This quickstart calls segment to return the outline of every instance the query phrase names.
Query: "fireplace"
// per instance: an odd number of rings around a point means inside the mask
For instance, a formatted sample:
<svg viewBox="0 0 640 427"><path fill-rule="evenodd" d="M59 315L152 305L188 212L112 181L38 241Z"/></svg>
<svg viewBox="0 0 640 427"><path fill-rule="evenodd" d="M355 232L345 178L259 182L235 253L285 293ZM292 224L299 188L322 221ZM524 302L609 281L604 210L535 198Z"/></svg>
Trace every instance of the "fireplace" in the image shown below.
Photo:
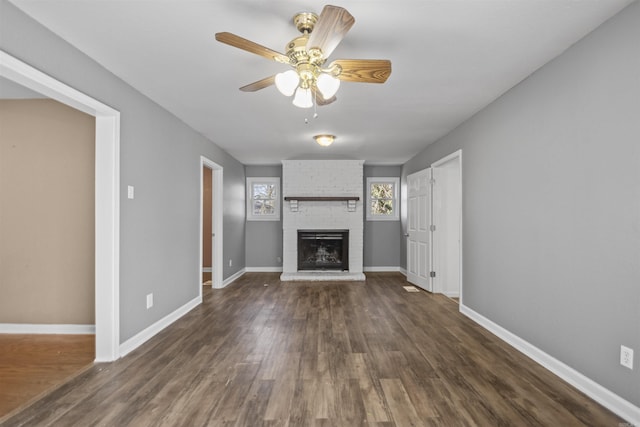
<svg viewBox="0 0 640 427"><path fill-rule="evenodd" d="M304 160L283 160L282 181L283 208L282 213L283 248L281 281L365 281L363 270L363 235L364 223L363 200L363 160ZM312 255L306 254L310 250L298 249L302 245L308 244L313 250ZM310 232L314 234L305 239L300 239L299 232ZM340 257L340 263L333 260ZM339 233L332 236L327 233ZM329 249L330 240L334 240Z"/></svg>
<svg viewBox="0 0 640 427"><path fill-rule="evenodd" d="M349 271L349 230L298 230L298 271L309 270L326 270Z"/></svg>

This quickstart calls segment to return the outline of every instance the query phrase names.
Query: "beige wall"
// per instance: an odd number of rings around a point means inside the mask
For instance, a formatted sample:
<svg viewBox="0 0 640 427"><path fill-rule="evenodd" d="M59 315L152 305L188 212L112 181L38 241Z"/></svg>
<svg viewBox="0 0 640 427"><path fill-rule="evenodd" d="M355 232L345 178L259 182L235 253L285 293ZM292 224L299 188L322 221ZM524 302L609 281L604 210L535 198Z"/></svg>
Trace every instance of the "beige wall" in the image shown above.
<svg viewBox="0 0 640 427"><path fill-rule="evenodd" d="M90 116L49 99L27 100L0 100L0 323L65 324L94 324L94 195L95 119Z"/></svg>

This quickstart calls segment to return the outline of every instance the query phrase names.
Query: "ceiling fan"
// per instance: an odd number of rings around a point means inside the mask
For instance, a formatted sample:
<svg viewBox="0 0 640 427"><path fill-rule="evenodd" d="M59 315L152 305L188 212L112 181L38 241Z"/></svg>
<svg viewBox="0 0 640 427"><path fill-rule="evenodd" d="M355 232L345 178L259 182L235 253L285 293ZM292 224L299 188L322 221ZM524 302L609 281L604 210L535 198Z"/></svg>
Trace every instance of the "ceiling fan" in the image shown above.
<svg viewBox="0 0 640 427"><path fill-rule="evenodd" d="M293 96L293 105L302 108L311 108L314 102L318 105L326 105L336 100L335 96L341 81L369 83L385 83L391 72L391 64L390 60L338 59L333 61L324 69L325 62L355 22L354 17L344 8L330 5L326 5L319 16L310 12L297 13L292 20L302 35L291 40L286 46L286 54L283 54L228 32L216 33L215 37L218 41L277 62L290 65L293 69L265 78L240 88L241 91L253 92L275 84L279 91L287 96Z"/></svg>

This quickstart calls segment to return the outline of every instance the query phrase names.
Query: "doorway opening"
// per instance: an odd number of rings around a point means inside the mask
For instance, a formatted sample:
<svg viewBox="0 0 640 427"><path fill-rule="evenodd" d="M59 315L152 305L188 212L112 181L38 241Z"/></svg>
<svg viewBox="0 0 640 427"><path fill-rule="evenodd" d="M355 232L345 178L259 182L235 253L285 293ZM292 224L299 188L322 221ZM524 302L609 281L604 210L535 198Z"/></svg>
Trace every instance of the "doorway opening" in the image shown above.
<svg viewBox="0 0 640 427"><path fill-rule="evenodd" d="M202 298L202 284L210 285L214 288L223 288L223 255L222 251L223 239L223 167L202 156L200 162L200 191L201 195L200 202L200 251L198 277L200 278L200 294Z"/></svg>
<svg viewBox="0 0 640 427"><path fill-rule="evenodd" d="M213 244L213 200L213 170L205 165L202 170L203 181L202 186L203 190L202 195L202 244L203 248L202 257L202 284L212 286Z"/></svg>
<svg viewBox="0 0 640 427"><path fill-rule="evenodd" d="M462 202L461 151L457 151L432 164L432 174L434 182L433 191L433 222L435 229L433 236L433 266L436 273L433 279L433 286L434 292L441 293L459 303L462 292Z"/></svg>
<svg viewBox="0 0 640 427"><path fill-rule="evenodd" d="M95 361L101 362L116 360L119 356L119 160L120 112L74 89L0 50L0 76L78 110L95 117L96 121L95 142Z"/></svg>

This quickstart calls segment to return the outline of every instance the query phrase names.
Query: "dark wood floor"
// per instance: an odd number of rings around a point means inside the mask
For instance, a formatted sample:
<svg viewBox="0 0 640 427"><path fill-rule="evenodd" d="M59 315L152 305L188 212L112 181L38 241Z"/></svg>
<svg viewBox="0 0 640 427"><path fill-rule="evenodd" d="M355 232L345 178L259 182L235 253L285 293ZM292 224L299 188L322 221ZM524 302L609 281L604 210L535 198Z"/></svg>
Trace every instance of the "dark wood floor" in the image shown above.
<svg viewBox="0 0 640 427"><path fill-rule="evenodd" d="M618 426L619 418L458 313L457 303L443 296L404 291L405 277L394 273L368 273L366 282L279 282L277 274L251 272L221 291L205 288L204 303L123 359L110 364L98 364L7 421L6 425L69 426L364 426Z"/></svg>

